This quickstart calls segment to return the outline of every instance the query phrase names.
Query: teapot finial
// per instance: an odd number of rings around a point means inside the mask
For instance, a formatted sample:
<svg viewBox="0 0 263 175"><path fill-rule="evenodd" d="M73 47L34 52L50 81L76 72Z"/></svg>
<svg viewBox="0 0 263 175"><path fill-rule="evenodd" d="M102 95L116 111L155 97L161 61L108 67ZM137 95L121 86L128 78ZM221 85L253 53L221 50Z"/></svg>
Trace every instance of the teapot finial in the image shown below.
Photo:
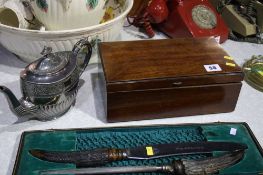
<svg viewBox="0 0 263 175"><path fill-rule="evenodd" d="M52 53L52 47L46 46L44 46L44 47L40 54L42 55L46 55Z"/></svg>

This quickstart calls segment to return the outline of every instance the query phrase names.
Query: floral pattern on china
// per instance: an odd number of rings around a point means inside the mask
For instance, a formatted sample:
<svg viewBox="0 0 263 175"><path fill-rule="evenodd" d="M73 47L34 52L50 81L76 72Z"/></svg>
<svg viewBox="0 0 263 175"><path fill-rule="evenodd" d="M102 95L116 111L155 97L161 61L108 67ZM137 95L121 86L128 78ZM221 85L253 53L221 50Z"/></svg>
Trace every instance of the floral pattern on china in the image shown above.
<svg viewBox="0 0 263 175"><path fill-rule="evenodd" d="M41 9L46 12L48 11L48 4L46 0L30 0L32 1L36 1L37 6ZM98 4L98 0L84 0L86 1L86 5L88 10L94 9ZM68 10L70 6L70 3L73 1L71 0L60 0L60 1L62 4L65 10Z"/></svg>
<svg viewBox="0 0 263 175"><path fill-rule="evenodd" d="M99 24L106 22L114 18L116 13L121 13L125 7L126 0L80 0L76 1L70 0L25 0L22 1L29 1L31 5L32 11L38 20L43 23L47 30L60 30L81 28Z"/></svg>

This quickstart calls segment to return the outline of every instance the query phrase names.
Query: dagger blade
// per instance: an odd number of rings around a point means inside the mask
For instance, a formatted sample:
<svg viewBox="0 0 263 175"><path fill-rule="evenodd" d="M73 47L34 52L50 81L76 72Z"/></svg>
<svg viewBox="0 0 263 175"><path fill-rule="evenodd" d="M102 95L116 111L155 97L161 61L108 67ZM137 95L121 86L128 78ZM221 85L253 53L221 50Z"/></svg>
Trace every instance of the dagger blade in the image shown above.
<svg viewBox="0 0 263 175"><path fill-rule="evenodd" d="M235 151L235 152L223 154L223 155L215 157L211 157L197 160L180 160L174 161L171 165L157 166L137 166L115 167L108 167L86 168L73 169L57 170L47 170L39 172L42 175L61 175L66 174L85 175L110 174L133 173L159 172L176 175L199 175L203 174L207 175L217 173L218 171L233 165L240 161L244 155L244 151Z"/></svg>
<svg viewBox="0 0 263 175"><path fill-rule="evenodd" d="M244 150L248 147L244 144L232 142L183 142L185 143L181 143L159 144L155 144L157 145L139 147L130 149L130 153L128 156L129 159L151 159L164 157L171 156L179 155L196 154L211 153L215 151L234 152L232 151Z"/></svg>
<svg viewBox="0 0 263 175"><path fill-rule="evenodd" d="M42 160L47 161L61 163L72 163L83 166L94 166L103 165L110 162L114 161L132 159L152 159L170 156L181 155L194 154L211 153L215 151L231 152L235 151L244 150L248 147L244 144L232 142L188 142L186 143L179 143L159 144L144 146L137 147L126 149L114 149L110 148L102 149L96 149L84 151L52 151L40 150L34 149L29 151L31 155Z"/></svg>

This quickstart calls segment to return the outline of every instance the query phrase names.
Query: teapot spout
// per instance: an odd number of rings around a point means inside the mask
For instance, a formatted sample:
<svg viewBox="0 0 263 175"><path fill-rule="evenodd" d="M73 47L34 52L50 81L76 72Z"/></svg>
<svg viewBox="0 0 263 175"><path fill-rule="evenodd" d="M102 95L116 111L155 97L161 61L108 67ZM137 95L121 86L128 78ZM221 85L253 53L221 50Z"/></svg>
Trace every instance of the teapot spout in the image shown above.
<svg viewBox="0 0 263 175"><path fill-rule="evenodd" d="M16 113L15 110L16 109L20 106L21 106L21 103L19 101L12 92L11 90L4 86L0 86L0 92L3 92L7 98L10 108L10 109Z"/></svg>

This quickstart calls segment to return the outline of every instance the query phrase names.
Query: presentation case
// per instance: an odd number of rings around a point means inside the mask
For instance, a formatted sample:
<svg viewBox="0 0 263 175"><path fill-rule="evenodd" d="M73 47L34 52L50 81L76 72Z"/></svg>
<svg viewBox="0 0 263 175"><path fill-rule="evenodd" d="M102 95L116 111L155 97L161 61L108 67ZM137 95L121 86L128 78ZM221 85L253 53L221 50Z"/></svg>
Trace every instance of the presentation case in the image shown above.
<svg viewBox="0 0 263 175"><path fill-rule="evenodd" d="M90 150L98 148L127 148L156 144L187 142L214 141L236 142L245 144L249 147L245 152L244 157L240 162L219 172L220 175L246 174L253 175L257 175L263 172L263 153L262 149L247 123L215 123L197 124L165 125L137 126L99 128L79 129L57 130L27 131L22 134L13 171L13 175L39 175L40 172L44 170L77 168L76 164L57 163L44 161L34 157L29 152L30 149L38 149L62 151L73 151ZM160 165L169 164L175 160L182 159L198 159L212 156L217 153L202 154L184 155L148 160L133 160L119 161L106 164L107 167L122 166ZM140 175L162 175L158 173L140 173Z"/></svg>

